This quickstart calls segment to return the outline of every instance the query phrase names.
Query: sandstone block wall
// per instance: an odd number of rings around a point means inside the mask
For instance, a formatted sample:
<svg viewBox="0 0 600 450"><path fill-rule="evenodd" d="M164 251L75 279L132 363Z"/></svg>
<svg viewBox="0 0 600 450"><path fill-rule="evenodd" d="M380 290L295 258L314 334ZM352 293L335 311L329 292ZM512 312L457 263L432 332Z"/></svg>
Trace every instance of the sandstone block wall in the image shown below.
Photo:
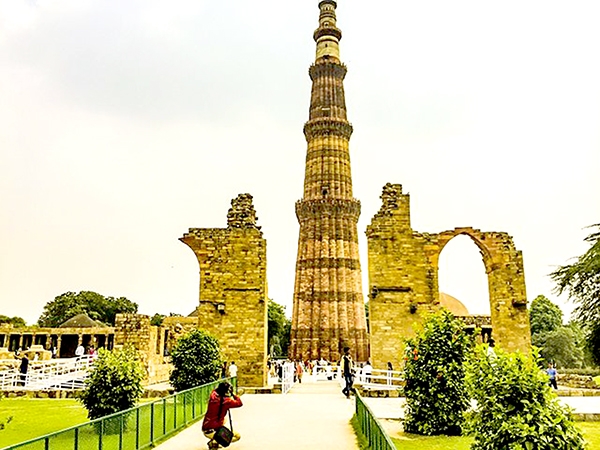
<svg viewBox="0 0 600 450"><path fill-rule="evenodd" d="M403 194L401 184L386 184L382 194L382 206L367 228L369 270L371 358L375 368L384 368L388 360L397 368L401 367L405 339L414 336L416 330L426 315L439 309L438 266L439 256L445 245L454 237L460 234L467 234L480 249L488 277L493 335L499 347L509 351L530 351L530 335L522 255L515 247L511 237L507 233L483 232L470 228L460 228L436 234L413 232L410 223L410 199L408 194Z"/></svg>
<svg viewBox="0 0 600 450"><path fill-rule="evenodd" d="M266 256L266 242L256 224L256 217L250 194L242 194L232 201L232 207L228 212L228 228L191 229L180 240L189 246L194 252L199 262L200 276L200 288L197 326L213 335L219 340L224 359L229 362L235 361L239 369L238 379L241 386L265 386L267 382L266 364L267 360L267 307Z"/></svg>
<svg viewBox="0 0 600 450"><path fill-rule="evenodd" d="M170 364L165 363L164 358L164 336L162 327L152 326L150 323L150 317L145 315L137 314L117 314L115 322L115 346L120 347L131 345L138 351L142 363L146 372L145 384L152 384L168 380L171 368Z"/></svg>

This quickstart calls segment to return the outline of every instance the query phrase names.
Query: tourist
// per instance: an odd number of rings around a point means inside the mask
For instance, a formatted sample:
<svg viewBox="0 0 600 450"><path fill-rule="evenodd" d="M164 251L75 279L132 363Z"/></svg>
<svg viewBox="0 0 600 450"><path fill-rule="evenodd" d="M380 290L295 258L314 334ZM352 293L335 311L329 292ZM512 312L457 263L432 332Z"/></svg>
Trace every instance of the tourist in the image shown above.
<svg viewBox="0 0 600 450"><path fill-rule="evenodd" d="M388 361L387 364L387 384L390 385L392 384L393 370L394 370L393 367L392 363Z"/></svg>
<svg viewBox="0 0 600 450"><path fill-rule="evenodd" d="M371 379L372 369L372 367L369 360L368 360L363 368L362 374L363 372L364 382L366 383L370 383Z"/></svg>
<svg viewBox="0 0 600 450"><path fill-rule="evenodd" d="M352 359L350 355L350 347L343 347L344 354L341 359L340 364L342 371L342 375L345 382L345 386L341 392L348 398L350 398L350 394L353 390L352 386L353 384L353 363Z"/></svg>
<svg viewBox="0 0 600 450"><path fill-rule="evenodd" d="M215 435L216 430L224 425L225 421L225 417L230 409L234 408L238 408L242 406L242 402L238 395L233 394L233 390L232 385L226 382L221 382L217 387L210 395L207 410L202 425L202 430L205 436L209 439L208 446L209 449L215 449L219 448L219 444L213 439ZM234 431L231 443L240 439L240 435Z"/></svg>
<svg viewBox="0 0 600 450"><path fill-rule="evenodd" d="M223 362L221 369L221 378L226 378L227 374L227 361Z"/></svg>
<svg viewBox="0 0 600 450"><path fill-rule="evenodd" d="M548 367L546 371L547 374L549 378L549 383L552 388L556 390L557 388L557 378L556 380L557 375L557 371L555 367L553 366L552 362L548 362Z"/></svg>
<svg viewBox="0 0 600 450"><path fill-rule="evenodd" d="M28 369L29 361L27 355L24 351L21 358L20 370L19 368L20 376L20 381L19 385L21 386L25 386L26 382Z"/></svg>
<svg viewBox="0 0 600 450"><path fill-rule="evenodd" d="M297 379L299 383L302 383L303 369L302 364L300 361L296 361L295 364L295 372Z"/></svg>
<svg viewBox="0 0 600 450"><path fill-rule="evenodd" d="M494 339L490 338L488 341L487 355L488 359L492 364L494 363L496 358L496 354L494 349L495 347L495 343Z"/></svg>
<svg viewBox="0 0 600 450"><path fill-rule="evenodd" d="M230 377L233 378L237 376L238 368L235 363L235 362L232 361L231 365L230 365L228 370L229 374Z"/></svg>
<svg viewBox="0 0 600 450"><path fill-rule="evenodd" d="M85 349L83 345L81 344L79 344L76 349L75 352L75 356L79 358L82 357L85 353Z"/></svg>

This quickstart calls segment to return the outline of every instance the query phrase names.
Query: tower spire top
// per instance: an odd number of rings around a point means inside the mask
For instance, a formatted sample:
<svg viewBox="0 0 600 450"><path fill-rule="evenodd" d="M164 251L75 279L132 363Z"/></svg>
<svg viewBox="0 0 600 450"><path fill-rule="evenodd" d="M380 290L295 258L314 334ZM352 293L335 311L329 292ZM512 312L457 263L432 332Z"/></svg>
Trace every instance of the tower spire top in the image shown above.
<svg viewBox="0 0 600 450"><path fill-rule="evenodd" d="M338 4L333 0L322 0L319 4L320 13L319 20L319 26L315 31L313 35L317 45L316 54L316 62L322 59L328 59L332 58L338 61L340 60L339 47L339 42L342 36L341 30L336 27L336 15L335 11Z"/></svg>

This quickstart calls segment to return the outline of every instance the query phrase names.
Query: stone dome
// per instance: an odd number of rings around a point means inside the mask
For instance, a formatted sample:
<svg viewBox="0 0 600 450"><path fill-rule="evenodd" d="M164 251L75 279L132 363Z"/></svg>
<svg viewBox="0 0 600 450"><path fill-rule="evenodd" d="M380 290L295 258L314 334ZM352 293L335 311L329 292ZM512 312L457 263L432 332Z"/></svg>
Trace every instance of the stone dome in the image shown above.
<svg viewBox="0 0 600 450"><path fill-rule="evenodd" d="M439 295L440 304L447 309L456 316L471 316L468 310L463 303L454 297L446 293L440 292Z"/></svg>
<svg viewBox="0 0 600 450"><path fill-rule="evenodd" d="M101 327L105 327L107 326L92 319L85 313L82 313L72 317L60 325L59 328L86 328Z"/></svg>

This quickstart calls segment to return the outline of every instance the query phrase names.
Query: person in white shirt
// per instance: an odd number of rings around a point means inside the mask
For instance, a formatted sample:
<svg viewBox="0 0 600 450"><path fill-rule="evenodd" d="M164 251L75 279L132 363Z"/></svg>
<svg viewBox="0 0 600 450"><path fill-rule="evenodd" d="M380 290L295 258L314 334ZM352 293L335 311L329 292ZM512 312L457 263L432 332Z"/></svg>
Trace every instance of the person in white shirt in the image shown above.
<svg viewBox="0 0 600 450"><path fill-rule="evenodd" d="M80 357L84 355L85 351L83 345L79 344L75 351L75 356Z"/></svg>
<svg viewBox="0 0 600 450"><path fill-rule="evenodd" d="M229 376L232 377L236 377L237 375L238 369L234 362L232 362L228 369L229 371Z"/></svg>
<svg viewBox="0 0 600 450"><path fill-rule="evenodd" d="M370 383L371 379L372 369L372 367L369 360L368 360L363 368L362 373L364 378L364 382L366 383Z"/></svg>

